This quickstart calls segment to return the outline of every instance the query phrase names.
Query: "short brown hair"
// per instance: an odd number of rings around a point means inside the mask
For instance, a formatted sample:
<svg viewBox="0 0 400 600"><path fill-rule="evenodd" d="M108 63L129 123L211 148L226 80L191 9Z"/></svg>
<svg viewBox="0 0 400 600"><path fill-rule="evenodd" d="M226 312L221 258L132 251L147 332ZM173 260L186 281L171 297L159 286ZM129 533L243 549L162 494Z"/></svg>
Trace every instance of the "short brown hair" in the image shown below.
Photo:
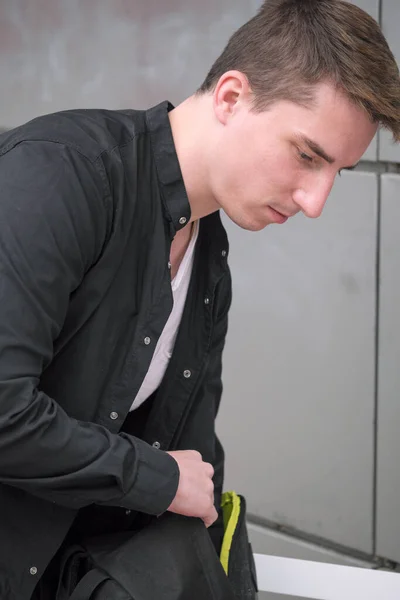
<svg viewBox="0 0 400 600"><path fill-rule="evenodd" d="M220 77L229 70L239 70L247 77L254 96L254 111L263 111L276 100L289 100L301 104L309 104L313 98L313 85L327 80L343 90L352 101L366 110L371 119L391 131L395 140L400 142L400 85L399 70L394 57L377 22L363 10L343 0L266 0L255 17L249 21L233 34L224 50L212 67L198 93L213 92Z"/></svg>

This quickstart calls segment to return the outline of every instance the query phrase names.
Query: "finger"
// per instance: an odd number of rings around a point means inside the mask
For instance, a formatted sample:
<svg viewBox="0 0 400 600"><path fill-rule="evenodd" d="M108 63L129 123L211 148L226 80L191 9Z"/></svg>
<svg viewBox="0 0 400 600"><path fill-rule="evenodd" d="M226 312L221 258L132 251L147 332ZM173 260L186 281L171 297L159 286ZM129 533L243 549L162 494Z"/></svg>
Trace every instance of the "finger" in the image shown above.
<svg viewBox="0 0 400 600"><path fill-rule="evenodd" d="M206 490L205 490L208 495L212 497L214 496L214 485L212 481L213 480L208 480L207 483Z"/></svg>
<svg viewBox="0 0 400 600"><path fill-rule="evenodd" d="M213 508L213 509L210 513L210 514L203 518L204 523L207 528L211 526L217 519L218 518L218 514L214 507Z"/></svg>
<svg viewBox="0 0 400 600"><path fill-rule="evenodd" d="M205 517L204 516L203 521L205 525L207 529L208 528L212 525L214 521L211 518Z"/></svg>
<svg viewBox="0 0 400 600"><path fill-rule="evenodd" d="M204 463L206 468L206 473L208 477L213 478L214 474L214 470L213 466L209 463Z"/></svg>

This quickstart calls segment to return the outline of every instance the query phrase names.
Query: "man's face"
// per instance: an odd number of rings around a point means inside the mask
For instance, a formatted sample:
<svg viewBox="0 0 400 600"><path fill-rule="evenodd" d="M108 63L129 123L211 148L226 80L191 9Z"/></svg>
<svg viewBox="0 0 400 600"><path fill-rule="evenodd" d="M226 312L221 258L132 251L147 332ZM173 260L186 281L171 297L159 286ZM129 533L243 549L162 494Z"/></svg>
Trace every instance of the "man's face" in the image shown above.
<svg viewBox="0 0 400 600"><path fill-rule="evenodd" d="M209 154L209 167L211 191L217 203L236 224L245 229L257 231L272 223L281 223L300 211L312 218L320 216L336 177L342 169L351 168L359 161L376 133L377 125L372 123L365 111L357 107L331 85L319 84L315 90L315 102L307 108L285 101L279 101L262 113L252 112L245 97L226 94L227 101L217 108L219 126Z"/></svg>

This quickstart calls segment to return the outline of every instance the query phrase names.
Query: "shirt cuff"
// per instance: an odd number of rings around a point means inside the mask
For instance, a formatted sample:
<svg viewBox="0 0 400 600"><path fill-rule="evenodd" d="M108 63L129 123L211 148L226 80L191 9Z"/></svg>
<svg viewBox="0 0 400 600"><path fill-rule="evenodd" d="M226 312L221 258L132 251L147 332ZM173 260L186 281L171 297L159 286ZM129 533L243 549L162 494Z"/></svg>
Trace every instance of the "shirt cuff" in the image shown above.
<svg viewBox="0 0 400 600"><path fill-rule="evenodd" d="M163 451L155 448L142 441L136 444L136 449L138 454L137 473L135 481L130 491L122 500L121 505L122 507L154 515L159 515L163 513L168 509L175 497L178 487L180 474L178 464L170 455Z"/></svg>

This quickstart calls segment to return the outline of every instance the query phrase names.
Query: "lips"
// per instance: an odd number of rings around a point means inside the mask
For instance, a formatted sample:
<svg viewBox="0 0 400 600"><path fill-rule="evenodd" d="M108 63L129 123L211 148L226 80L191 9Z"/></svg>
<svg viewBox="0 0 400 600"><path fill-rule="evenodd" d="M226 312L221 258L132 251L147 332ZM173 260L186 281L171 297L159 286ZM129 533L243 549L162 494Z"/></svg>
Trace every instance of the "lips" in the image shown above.
<svg viewBox="0 0 400 600"><path fill-rule="evenodd" d="M271 207L269 207L269 209L272 214L273 222L280 224L282 224L286 222L288 220L289 216L287 216L277 211Z"/></svg>

